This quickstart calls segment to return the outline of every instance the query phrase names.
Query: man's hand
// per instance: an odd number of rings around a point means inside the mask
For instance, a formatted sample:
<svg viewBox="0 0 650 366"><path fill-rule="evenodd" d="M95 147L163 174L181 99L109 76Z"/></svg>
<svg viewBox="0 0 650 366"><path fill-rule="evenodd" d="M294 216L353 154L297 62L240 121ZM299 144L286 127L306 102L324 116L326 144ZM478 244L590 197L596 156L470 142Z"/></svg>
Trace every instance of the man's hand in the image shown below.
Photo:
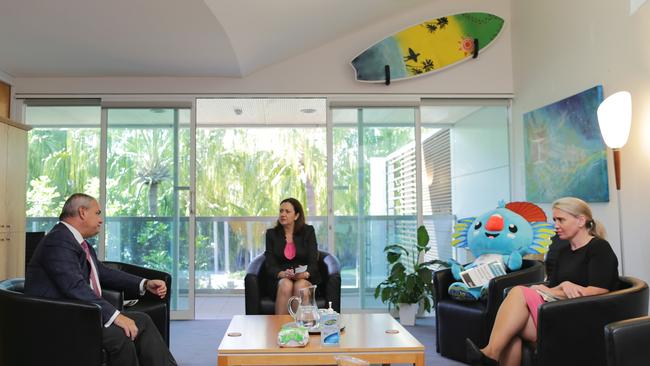
<svg viewBox="0 0 650 366"><path fill-rule="evenodd" d="M146 290L158 296L162 299L166 296L167 290L166 284L165 282L161 280L154 279L152 280L147 280L146 283Z"/></svg>
<svg viewBox="0 0 650 366"><path fill-rule="evenodd" d="M114 320L114 324L123 329L126 336L130 338L131 340L135 340L138 333L138 329L134 321L120 313Z"/></svg>

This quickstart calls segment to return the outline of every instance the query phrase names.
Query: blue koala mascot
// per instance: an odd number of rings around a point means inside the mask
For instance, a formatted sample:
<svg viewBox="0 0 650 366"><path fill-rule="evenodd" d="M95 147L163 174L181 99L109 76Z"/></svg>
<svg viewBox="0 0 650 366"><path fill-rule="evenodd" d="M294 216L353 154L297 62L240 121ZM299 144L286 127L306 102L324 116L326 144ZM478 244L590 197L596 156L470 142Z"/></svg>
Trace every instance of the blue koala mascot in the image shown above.
<svg viewBox="0 0 650 366"><path fill-rule="evenodd" d="M522 257L527 254L546 253L551 242L551 237L555 235L554 226L547 222L546 213L538 206L528 202L513 202L506 204L502 200L496 209L487 212L480 216L460 219L455 226L452 238L452 245L460 248L468 248L476 259L465 267L453 260L450 261L452 273L457 282L450 285L448 292L452 298L461 301L476 301L487 294L487 286L470 287L461 281L461 272L480 265L495 262L501 263L507 270L514 271L520 269L522 265Z"/></svg>

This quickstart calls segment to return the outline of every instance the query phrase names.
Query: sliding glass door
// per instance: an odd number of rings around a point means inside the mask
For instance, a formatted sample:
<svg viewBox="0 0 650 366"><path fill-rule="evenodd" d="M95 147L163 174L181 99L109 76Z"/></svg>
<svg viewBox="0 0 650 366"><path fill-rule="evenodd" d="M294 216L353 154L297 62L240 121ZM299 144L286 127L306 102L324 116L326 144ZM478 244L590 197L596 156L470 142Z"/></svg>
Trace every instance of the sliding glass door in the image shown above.
<svg viewBox="0 0 650 366"><path fill-rule="evenodd" d="M196 276L197 292L207 299L212 295L239 294L243 292L245 271L251 260L265 250L265 231L276 224L280 200L289 197L297 198L304 206L307 222L315 227L319 246L323 249L327 248L327 171L325 121L325 101L321 98L206 98L197 100L197 203Z"/></svg>
<svg viewBox="0 0 650 366"><path fill-rule="evenodd" d="M338 108L332 110L333 138L333 204L336 253L342 264L342 280L344 289L343 306L354 308L384 307L374 296L374 289L387 275L387 265L383 249L388 245L398 243L409 246L415 244L415 234L417 226L416 207L415 122L416 108Z"/></svg>
<svg viewBox="0 0 650 366"><path fill-rule="evenodd" d="M33 100L25 107L25 122L33 127L28 136L27 222L26 231L49 231L57 221L66 198L76 192L85 192L99 198L100 142L100 117L101 111L98 100L68 101L66 105L58 105L47 100ZM96 240L91 240L92 245L97 245Z"/></svg>
<svg viewBox="0 0 650 366"><path fill-rule="evenodd" d="M106 113L107 135L105 222L105 259L130 263L172 273L172 310L177 313L191 312L193 301L189 289L189 226L190 200L189 135L190 109L162 108L107 108Z"/></svg>

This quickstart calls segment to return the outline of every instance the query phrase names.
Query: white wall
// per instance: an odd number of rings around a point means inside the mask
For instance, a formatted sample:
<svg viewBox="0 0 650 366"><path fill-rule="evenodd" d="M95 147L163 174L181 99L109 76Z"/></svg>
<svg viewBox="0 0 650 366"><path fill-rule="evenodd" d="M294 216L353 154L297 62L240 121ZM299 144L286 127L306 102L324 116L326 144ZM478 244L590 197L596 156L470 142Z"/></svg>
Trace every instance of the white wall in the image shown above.
<svg viewBox="0 0 650 366"><path fill-rule="evenodd" d="M451 177L452 187L452 211L459 219L480 214L497 207L499 200L510 201L510 177L508 125L507 110L505 106L482 108L456 123L451 131L452 165Z"/></svg>
<svg viewBox="0 0 650 366"><path fill-rule="evenodd" d="M100 94L163 93L170 94L223 93L261 94L274 93L309 94L359 93L370 94L378 93L401 94L511 94L513 89L510 38L510 0L467 0L463 1L434 1L372 25L306 53L258 71L244 78L37 78L16 78L14 85L18 94ZM469 11L487 11L505 19L504 31L476 60L470 60L438 73L400 82L394 82L389 86L356 82L349 61L370 45L401 29L428 19Z"/></svg>
<svg viewBox="0 0 650 366"><path fill-rule="evenodd" d="M452 196L452 213L458 219L478 215L495 208L500 200L510 201L510 178L508 123L507 110L505 106L491 106L482 108L464 118L456 123L451 130L451 174ZM456 250L454 258L463 264L473 259L470 251L466 248Z"/></svg>
<svg viewBox="0 0 650 366"><path fill-rule="evenodd" d="M650 34L650 6L644 5L634 16L629 16L629 0L550 0L540 1L513 1L513 67L515 94L513 106L513 127L515 150L513 199L525 199L522 114L598 84L603 84L605 97L619 90L627 89L633 94L633 124L629 142L622 150L622 180L621 199L625 273L650 282L650 257L647 220L650 203L650 141L650 46L646 37ZM592 204L595 217L603 221L609 233L609 240L621 260L619 246L618 201L613 179L612 155L610 151L609 160L610 184L610 203Z"/></svg>

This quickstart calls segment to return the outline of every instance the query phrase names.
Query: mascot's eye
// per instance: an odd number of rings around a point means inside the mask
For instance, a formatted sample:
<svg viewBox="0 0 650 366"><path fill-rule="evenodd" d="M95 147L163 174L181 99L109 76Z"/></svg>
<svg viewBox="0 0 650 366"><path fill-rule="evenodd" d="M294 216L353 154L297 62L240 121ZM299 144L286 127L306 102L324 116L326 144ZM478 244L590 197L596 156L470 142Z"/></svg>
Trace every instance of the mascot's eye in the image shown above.
<svg viewBox="0 0 650 366"><path fill-rule="evenodd" d="M481 228L482 224L479 220L474 226L474 229L477 230Z"/></svg>
<svg viewBox="0 0 650 366"><path fill-rule="evenodd" d="M509 227L508 226L510 232L515 233L519 230L518 229L516 225L512 224L510 224Z"/></svg>

